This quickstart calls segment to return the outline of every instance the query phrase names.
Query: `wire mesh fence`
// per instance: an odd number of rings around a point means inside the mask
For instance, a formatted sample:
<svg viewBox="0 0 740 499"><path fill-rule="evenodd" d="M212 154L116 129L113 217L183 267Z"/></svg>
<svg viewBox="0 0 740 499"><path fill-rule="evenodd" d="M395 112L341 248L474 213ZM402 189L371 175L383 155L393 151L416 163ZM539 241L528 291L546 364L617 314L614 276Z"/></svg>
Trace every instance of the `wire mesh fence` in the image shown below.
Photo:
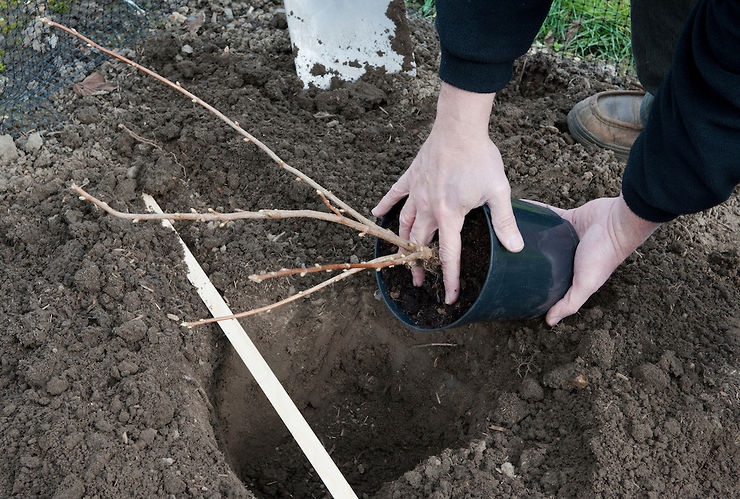
<svg viewBox="0 0 740 499"><path fill-rule="evenodd" d="M104 56L79 44L72 38L52 29L41 21L45 17L74 28L109 47L120 48L129 46L140 36L163 7L163 0L0 0L0 133L12 133L39 126L43 123L63 122L51 107L49 96L82 77L102 62Z"/></svg>

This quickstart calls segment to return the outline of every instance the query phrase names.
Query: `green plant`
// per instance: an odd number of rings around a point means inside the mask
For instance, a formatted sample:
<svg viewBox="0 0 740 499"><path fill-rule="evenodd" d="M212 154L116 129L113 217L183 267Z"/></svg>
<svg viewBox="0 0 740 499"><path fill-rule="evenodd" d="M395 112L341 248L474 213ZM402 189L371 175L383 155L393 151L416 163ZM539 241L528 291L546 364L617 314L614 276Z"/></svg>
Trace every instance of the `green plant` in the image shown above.
<svg viewBox="0 0 740 499"><path fill-rule="evenodd" d="M580 57L591 57L626 66L631 65L630 10L629 0L554 0L549 13L536 39L555 50ZM436 0L407 0L406 4L426 17L434 17L436 13Z"/></svg>
<svg viewBox="0 0 740 499"><path fill-rule="evenodd" d="M436 0L411 1L407 0L406 5L415 9L421 14L425 17L432 17L436 16Z"/></svg>
<svg viewBox="0 0 740 499"><path fill-rule="evenodd" d="M61 14L65 13L69 10L71 6L71 2L68 0L48 0L48 5L51 10L56 13Z"/></svg>
<svg viewBox="0 0 740 499"><path fill-rule="evenodd" d="M558 51L577 56L607 60L628 67L631 61L630 6L628 0L555 0L538 36L538 40Z"/></svg>

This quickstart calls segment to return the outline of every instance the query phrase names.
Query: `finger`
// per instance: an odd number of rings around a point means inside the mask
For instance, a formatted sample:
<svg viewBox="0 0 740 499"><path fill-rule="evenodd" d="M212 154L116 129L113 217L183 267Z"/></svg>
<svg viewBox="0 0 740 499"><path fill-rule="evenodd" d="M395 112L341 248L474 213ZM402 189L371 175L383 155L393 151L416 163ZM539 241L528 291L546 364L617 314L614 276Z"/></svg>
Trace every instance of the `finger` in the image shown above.
<svg viewBox="0 0 740 499"><path fill-rule="evenodd" d="M508 187L498 195L487 203L491 211L492 221L494 231L501 244L509 251L514 252L518 252L522 250L524 246L523 240L518 228L513 212L510 196L510 192Z"/></svg>
<svg viewBox="0 0 740 499"><path fill-rule="evenodd" d="M522 201L546 208L551 210L564 219L567 213L572 210L567 210L544 203L538 201L527 199L520 199Z"/></svg>
<svg viewBox="0 0 740 499"><path fill-rule="evenodd" d="M564 297L554 305L551 307L546 316L546 323L551 327L556 325L564 318L576 313L585 302L591 294L586 292L582 289L580 289L575 286L571 286Z"/></svg>
<svg viewBox="0 0 740 499"><path fill-rule="evenodd" d="M608 236L601 231L592 231L583 237L576 251L573 283L563 298L552 306L546 316L546 322L552 327L564 318L576 313L587 300L604 284L616 267L601 255L597 260L587 261L584 248L595 248L594 243Z"/></svg>
<svg viewBox="0 0 740 499"><path fill-rule="evenodd" d="M416 206L411 198L406 201L399 214L399 235L402 239L409 240L412 227L414 225L416 217Z"/></svg>
<svg viewBox="0 0 740 499"><path fill-rule="evenodd" d="M440 220L439 235L439 255L442 266L443 275L445 290L445 303L449 305L455 302L459 295L460 283L459 285L460 267L461 241L461 231L464 219L461 217L446 217Z"/></svg>
<svg viewBox="0 0 740 499"><path fill-rule="evenodd" d="M384 215L399 201L409 193L407 170L407 172L402 175L381 200L371 211L374 216L379 217Z"/></svg>
<svg viewBox="0 0 740 499"><path fill-rule="evenodd" d="M431 240L432 240L436 227L433 221L428 214L422 214L417 216L408 238L414 243L420 245L428 245ZM418 287L423 285L424 277L424 269L420 266L414 266L412 269L412 280L414 285Z"/></svg>

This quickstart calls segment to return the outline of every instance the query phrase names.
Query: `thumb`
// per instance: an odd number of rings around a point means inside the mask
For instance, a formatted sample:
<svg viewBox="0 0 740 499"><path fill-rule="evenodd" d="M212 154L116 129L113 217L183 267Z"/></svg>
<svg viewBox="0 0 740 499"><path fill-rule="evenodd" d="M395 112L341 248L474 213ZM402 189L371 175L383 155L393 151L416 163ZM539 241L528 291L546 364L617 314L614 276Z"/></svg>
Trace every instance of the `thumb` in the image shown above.
<svg viewBox="0 0 740 499"><path fill-rule="evenodd" d="M549 209L562 218L572 223L572 214L573 210L564 209L543 203L538 201L527 199L520 199L523 201Z"/></svg>
<svg viewBox="0 0 740 499"><path fill-rule="evenodd" d="M404 197L409 194L408 180L408 170L396 182L376 206L371 211L374 216L379 217L384 215L399 201Z"/></svg>
<svg viewBox="0 0 740 499"><path fill-rule="evenodd" d="M488 205L491 211L492 224L496 235L501 244L509 251L514 252L518 252L522 250L524 246L524 241L519 231L512 207L510 198L508 194L488 201Z"/></svg>
<svg viewBox="0 0 740 499"><path fill-rule="evenodd" d="M552 306L548 312L546 318L548 325L553 326L566 317L576 313L592 294L596 292L606 281L616 267L614 263L614 257L597 244L609 236L602 230L592 230L583 236L576 251L575 258L573 282L563 298Z"/></svg>
<svg viewBox="0 0 740 499"><path fill-rule="evenodd" d="M555 326L564 318L576 313L580 308L584 304L594 291L585 289L579 286L573 285L569 289L563 298L550 308L546 316L546 321L549 326Z"/></svg>

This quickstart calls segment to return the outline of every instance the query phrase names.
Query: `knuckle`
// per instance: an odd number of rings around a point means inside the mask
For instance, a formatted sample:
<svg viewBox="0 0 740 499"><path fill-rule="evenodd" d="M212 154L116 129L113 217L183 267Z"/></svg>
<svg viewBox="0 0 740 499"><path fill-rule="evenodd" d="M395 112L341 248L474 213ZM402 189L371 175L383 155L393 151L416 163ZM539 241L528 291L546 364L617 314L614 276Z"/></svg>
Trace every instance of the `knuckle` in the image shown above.
<svg viewBox="0 0 740 499"><path fill-rule="evenodd" d="M415 219L407 214L401 213L399 217L399 222L400 226L405 227L409 227L413 224L414 220Z"/></svg>
<svg viewBox="0 0 740 499"><path fill-rule="evenodd" d="M455 211L446 203L441 203L436 206L435 210L435 214L440 221L444 221L451 220L455 215Z"/></svg>
<svg viewBox="0 0 740 499"><path fill-rule="evenodd" d="M492 193L494 197L500 202L508 201L511 195L511 189L508 183L499 183L492 188Z"/></svg>
<svg viewBox="0 0 740 499"><path fill-rule="evenodd" d="M446 247L439 247L439 258L442 263L445 264L455 263L459 255L454 248Z"/></svg>
<svg viewBox="0 0 740 499"><path fill-rule="evenodd" d="M517 224L516 225L516 220L513 214L508 213L504 215L496 217L494 220L494 225L497 229L507 231L505 230L510 230L516 228Z"/></svg>

